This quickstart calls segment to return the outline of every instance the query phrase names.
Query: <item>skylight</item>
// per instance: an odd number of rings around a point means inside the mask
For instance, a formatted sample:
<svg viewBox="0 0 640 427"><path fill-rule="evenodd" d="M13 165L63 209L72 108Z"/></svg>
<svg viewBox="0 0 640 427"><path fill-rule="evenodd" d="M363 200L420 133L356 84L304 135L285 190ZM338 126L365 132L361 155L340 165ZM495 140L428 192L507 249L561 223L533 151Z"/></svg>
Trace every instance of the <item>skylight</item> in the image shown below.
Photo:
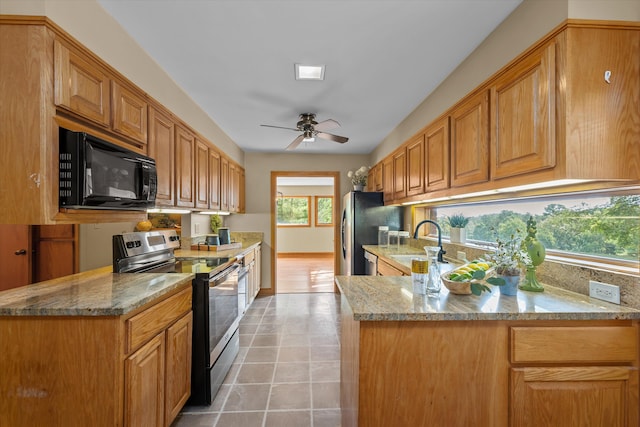
<svg viewBox="0 0 640 427"><path fill-rule="evenodd" d="M296 80L324 80L324 73L325 69L324 65L311 65L295 64L295 76Z"/></svg>

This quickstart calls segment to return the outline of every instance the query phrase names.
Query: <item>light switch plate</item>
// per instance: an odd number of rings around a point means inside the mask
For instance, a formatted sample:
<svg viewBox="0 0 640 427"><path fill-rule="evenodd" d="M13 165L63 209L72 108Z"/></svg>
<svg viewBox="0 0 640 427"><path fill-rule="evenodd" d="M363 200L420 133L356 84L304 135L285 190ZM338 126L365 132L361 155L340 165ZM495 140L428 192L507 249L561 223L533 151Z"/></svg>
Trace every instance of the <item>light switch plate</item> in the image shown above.
<svg viewBox="0 0 640 427"><path fill-rule="evenodd" d="M460 260L466 261L466 253L463 251L457 251L457 258Z"/></svg>
<svg viewBox="0 0 640 427"><path fill-rule="evenodd" d="M589 295L590 297L599 299L617 304L620 304L620 294L619 287L614 285L599 282L590 280L589 283Z"/></svg>

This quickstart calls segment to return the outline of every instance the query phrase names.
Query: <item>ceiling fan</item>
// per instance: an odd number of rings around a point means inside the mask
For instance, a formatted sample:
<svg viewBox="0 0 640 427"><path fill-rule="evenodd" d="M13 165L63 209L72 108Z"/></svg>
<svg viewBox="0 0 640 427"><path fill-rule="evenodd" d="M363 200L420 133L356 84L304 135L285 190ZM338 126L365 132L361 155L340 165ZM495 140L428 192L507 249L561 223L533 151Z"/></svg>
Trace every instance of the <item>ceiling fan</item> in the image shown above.
<svg viewBox="0 0 640 427"><path fill-rule="evenodd" d="M315 122L315 113L304 113L299 115L300 119L295 128L267 125L262 124L261 126L268 127L292 130L302 132L302 134L295 138L292 143L287 146L285 150L294 150L302 141L313 141L315 137L329 140L340 143L346 143L349 138L328 133L325 131L340 127L338 122L332 119L328 119L321 122Z"/></svg>

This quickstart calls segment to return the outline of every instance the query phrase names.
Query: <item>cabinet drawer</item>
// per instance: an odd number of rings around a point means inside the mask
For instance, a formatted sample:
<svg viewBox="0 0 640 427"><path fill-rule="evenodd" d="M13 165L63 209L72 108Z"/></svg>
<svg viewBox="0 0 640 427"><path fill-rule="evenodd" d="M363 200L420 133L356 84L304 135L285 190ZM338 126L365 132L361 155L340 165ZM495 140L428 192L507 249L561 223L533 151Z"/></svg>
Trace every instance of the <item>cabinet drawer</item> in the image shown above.
<svg viewBox="0 0 640 427"><path fill-rule="evenodd" d="M512 327L510 331L511 343L511 363L531 362L536 363L603 362L628 363L637 360L638 354L638 329L631 326L594 326L592 327Z"/></svg>
<svg viewBox="0 0 640 427"><path fill-rule="evenodd" d="M255 259L255 255L254 251L249 251L251 252L247 252L244 257L244 261L245 265L247 265L251 263Z"/></svg>
<svg viewBox="0 0 640 427"><path fill-rule="evenodd" d="M188 287L177 294L134 316L126 321L126 331L127 341L125 350L127 354L135 349L164 329L180 317L191 310L192 306L192 288Z"/></svg>

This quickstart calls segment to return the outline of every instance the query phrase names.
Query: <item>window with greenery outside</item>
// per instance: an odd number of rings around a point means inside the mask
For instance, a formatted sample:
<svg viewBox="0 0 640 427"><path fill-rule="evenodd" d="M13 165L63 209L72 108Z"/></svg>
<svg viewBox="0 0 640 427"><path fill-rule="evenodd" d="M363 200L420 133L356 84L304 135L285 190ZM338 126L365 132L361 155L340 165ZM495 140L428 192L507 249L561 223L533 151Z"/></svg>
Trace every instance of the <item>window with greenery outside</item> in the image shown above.
<svg viewBox="0 0 640 427"><path fill-rule="evenodd" d="M584 258L603 258L620 263L638 263L640 240L640 195L625 193L604 194L599 193L541 197L533 199L527 199L452 206L441 206L434 210L438 221L441 225L445 236L451 235L446 217L459 212L470 218L467 228L467 241L480 244L489 243L495 241L494 229L503 240L516 230L525 231L527 219L532 215L537 224L537 237L547 249L547 253Z"/></svg>
<svg viewBox="0 0 640 427"><path fill-rule="evenodd" d="M277 226L310 226L310 214L309 216L310 197L306 196L283 196L276 199Z"/></svg>
<svg viewBox="0 0 640 427"><path fill-rule="evenodd" d="M316 204L316 226L328 226L333 225L333 196L315 196Z"/></svg>

